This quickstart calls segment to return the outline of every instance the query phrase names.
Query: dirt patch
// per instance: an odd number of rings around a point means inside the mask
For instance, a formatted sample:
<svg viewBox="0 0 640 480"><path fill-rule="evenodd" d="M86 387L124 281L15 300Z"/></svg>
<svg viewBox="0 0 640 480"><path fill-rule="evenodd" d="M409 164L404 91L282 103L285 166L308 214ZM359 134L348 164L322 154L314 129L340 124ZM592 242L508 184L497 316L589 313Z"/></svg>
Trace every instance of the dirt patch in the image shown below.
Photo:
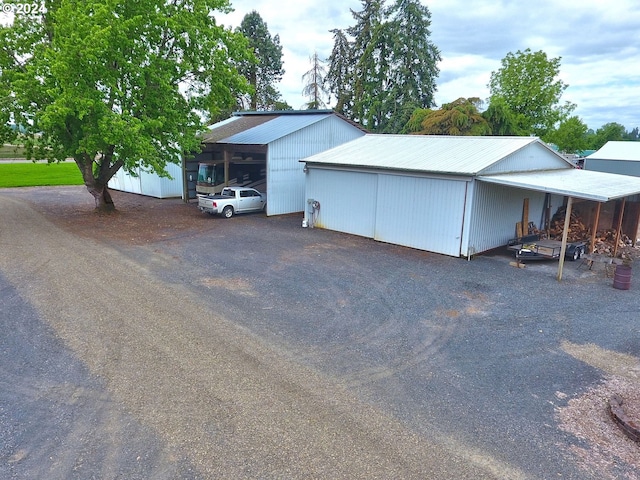
<svg viewBox="0 0 640 480"><path fill-rule="evenodd" d="M608 409L610 399L614 394L619 396L624 400L623 408L627 416L637 422L640 418L640 361L632 356L604 350L594 345L578 345L567 343L562 348L569 354L595 367L600 368L609 374L602 383L588 390L582 395L569 401L566 407L558 409L557 416L561 429L586 442L585 446L573 445L570 450L578 459L585 470L597 473L600 478L613 479L620 478L617 469L617 465L624 463L640 469L640 444L629 439L610 417ZM562 400L562 395L559 391L556 396Z"/></svg>
<svg viewBox="0 0 640 480"><path fill-rule="evenodd" d="M28 195L21 195L49 220L69 232L84 237L112 241L119 243L139 245L196 234L211 228L213 218L200 212L194 202L186 203L179 198L161 199L117 191L111 191L116 208L115 212L105 214L95 213L92 196L82 187L43 188L28 189ZM17 190L13 193L23 194Z"/></svg>

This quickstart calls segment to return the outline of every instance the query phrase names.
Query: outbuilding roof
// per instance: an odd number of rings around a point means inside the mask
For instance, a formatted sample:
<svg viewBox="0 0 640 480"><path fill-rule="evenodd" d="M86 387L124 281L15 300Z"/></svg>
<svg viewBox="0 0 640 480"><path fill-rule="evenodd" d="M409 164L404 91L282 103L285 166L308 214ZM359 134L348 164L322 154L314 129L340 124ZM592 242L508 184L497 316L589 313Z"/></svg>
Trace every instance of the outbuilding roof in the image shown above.
<svg viewBox="0 0 640 480"><path fill-rule="evenodd" d="M507 156L533 143L540 143L556 156L556 153L535 137L494 137L484 136L472 137L407 135L369 134L355 140L302 160L314 164L324 164L357 167L377 168L450 174L476 175Z"/></svg>
<svg viewBox="0 0 640 480"><path fill-rule="evenodd" d="M350 142L301 160L313 165L396 170L402 171L475 176L479 181L603 202L632 195L640 194L640 177L582 170L571 167L548 170L518 171L510 173L488 174L489 168L519 150L536 143L546 148L554 155L566 160L535 137L467 137L369 134Z"/></svg>
<svg viewBox="0 0 640 480"><path fill-rule="evenodd" d="M288 110L282 111L235 112L230 118L212 125L207 133L203 135L203 143L239 144L250 145L265 145L332 116L336 116L357 128L362 129L360 126L331 110Z"/></svg>
<svg viewBox="0 0 640 480"><path fill-rule="evenodd" d="M601 148L587 157L587 159L613 160L640 161L640 142L628 141L609 141Z"/></svg>
<svg viewBox="0 0 640 480"><path fill-rule="evenodd" d="M604 202L640 193L640 177L631 176L576 169L563 169L561 170L536 171L480 176L476 177L480 181L525 189L545 192L600 202Z"/></svg>

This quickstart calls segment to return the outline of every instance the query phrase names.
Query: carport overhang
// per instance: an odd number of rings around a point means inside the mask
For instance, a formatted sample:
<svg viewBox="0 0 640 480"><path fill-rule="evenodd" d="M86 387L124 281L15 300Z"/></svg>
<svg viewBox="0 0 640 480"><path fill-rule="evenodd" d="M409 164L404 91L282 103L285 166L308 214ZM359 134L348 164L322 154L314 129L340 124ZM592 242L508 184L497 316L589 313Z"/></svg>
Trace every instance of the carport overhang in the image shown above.
<svg viewBox="0 0 640 480"><path fill-rule="evenodd" d="M610 200L623 199L623 205L627 197L640 194L640 177L629 176L577 169L562 169L558 170L534 171L491 175L480 175L476 177L478 181L497 184L517 188L561 195L568 197L557 279L561 281L569 226L573 199L577 198L599 202L599 205ZM616 238L616 246L622 222L622 215L621 213Z"/></svg>

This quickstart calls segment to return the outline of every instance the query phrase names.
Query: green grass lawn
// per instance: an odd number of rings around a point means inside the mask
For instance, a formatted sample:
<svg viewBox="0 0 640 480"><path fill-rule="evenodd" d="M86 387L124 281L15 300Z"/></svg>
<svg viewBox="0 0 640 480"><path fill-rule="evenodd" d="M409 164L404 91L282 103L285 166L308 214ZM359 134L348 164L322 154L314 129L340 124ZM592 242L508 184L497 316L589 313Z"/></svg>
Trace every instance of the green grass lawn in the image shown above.
<svg viewBox="0 0 640 480"><path fill-rule="evenodd" d="M38 163L0 163L0 188L13 187L43 186L64 185L81 185L84 183L80 172L76 164L68 162L56 164Z"/></svg>

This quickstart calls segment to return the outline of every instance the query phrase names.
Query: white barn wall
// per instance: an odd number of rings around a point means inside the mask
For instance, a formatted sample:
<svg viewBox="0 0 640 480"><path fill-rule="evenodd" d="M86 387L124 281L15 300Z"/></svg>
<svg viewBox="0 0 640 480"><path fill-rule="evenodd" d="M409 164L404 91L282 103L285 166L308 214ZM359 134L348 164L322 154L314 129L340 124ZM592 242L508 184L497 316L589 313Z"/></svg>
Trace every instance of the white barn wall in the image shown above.
<svg viewBox="0 0 640 480"><path fill-rule="evenodd" d="M618 174L634 176L640 177L640 162L635 161L600 159L588 157L585 160L584 169L587 170Z"/></svg>
<svg viewBox="0 0 640 480"><path fill-rule="evenodd" d="M182 170L180 165L172 164L167 164L166 169L171 176L171 178L160 177L156 174L143 171L140 174L140 179L142 194L159 198L170 198L181 197L183 192L182 175Z"/></svg>
<svg viewBox="0 0 640 480"><path fill-rule="evenodd" d="M522 220L524 198L529 198L529 221L534 222L539 229L544 209L545 193L531 191L474 181L474 198L468 231L469 235L468 243L463 249L462 256L470 255L506 245L508 241L516 236L516 223Z"/></svg>
<svg viewBox="0 0 640 480"><path fill-rule="evenodd" d="M267 156L267 190L268 194L267 209L267 215L274 215L291 213L304 211L306 205L305 194L305 176L303 170L304 164L299 161L307 157L357 138L363 136L365 132L332 115L321 121L315 123L284 137L277 139L269 144Z"/></svg>
<svg viewBox="0 0 640 480"><path fill-rule="evenodd" d="M108 183L109 189L118 190L130 193L141 194L159 198L166 198L181 197L183 192L182 179L182 170L180 165L172 164L168 164L166 168L172 178L163 178L154 173L150 173L137 168L138 177L131 175L121 168L112 178Z"/></svg>
<svg viewBox="0 0 640 480"><path fill-rule="evenodd" d="M483 175L490 174L542 170L553 169L568 168L568 162L561 157L556 155L544 146L537 143L533 143L502 159L496 164L482 171Z"/></svg>
<svg viewBox="0 0 640 480"><path fill-rule="evenodd" d="M140 194L142 190L139 177L135 177L124 171L121 167L108 182L108 188L125 192L132 193Z"/></svg>
<svg viewBox="0 0 640 480"><path fill-rule="evenodd" d="M370 238L374 237L375 227L376 199L378 195L378 175L374 173L369 173L339 170L331 170L319 168L309 168L305 198L320 201L320 208L314 219L309 219L309 212L305 213L305 218L314 221L314 226Z"/></svg>
<svg viewBox="0 0 640 480"><path fill-rule="evenodd" d="M379 194L377 199L375 239L381 241L453 256L459 256L461 243L467 182L463 180L448 179L440 177L433 178L400 175L378 174L378 190Z"/></svg>
<svg viewBox="0 0 640 480"><path fill-rule="evenodd" d="M304 217L316 227L372 238L376 240L459 257L463 224L467 181L455 178L402 175L345 169L333 169L311 166L307 174L305 198L320 202L320 209L312 220L307 210Z"/></svg>

